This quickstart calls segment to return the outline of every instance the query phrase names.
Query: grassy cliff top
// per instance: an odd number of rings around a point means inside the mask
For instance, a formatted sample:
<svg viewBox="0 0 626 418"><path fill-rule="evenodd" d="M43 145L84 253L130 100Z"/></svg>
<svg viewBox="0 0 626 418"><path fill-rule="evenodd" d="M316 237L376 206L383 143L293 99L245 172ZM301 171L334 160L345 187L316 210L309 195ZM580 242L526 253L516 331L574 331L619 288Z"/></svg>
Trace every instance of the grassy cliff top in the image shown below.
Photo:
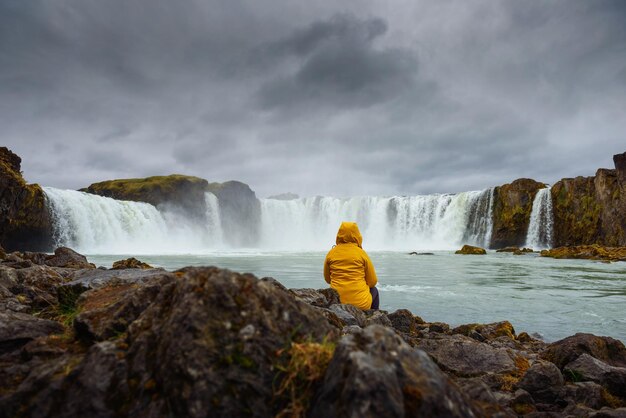
<svg viewBox="0 0 626 418"><path fill-rule="evenodd" d="M201 186L209 184L206 180L198 177L178 174L163 176L155 176L143 178L120 179L104 181L92 184L87 188L81 190L93 192L104 190L115 191L122 191L129 194L136 193L142 193L152 189L157 189L164 192L172 191L177 187L184 183Z"/></svg>
<svg viewBox="0 0 626 418"><path fill-rule="evenodd" d="M80 190L82 191L121 200L142 201L156 205L168 201L178 201L192 199L194 194L200 194L209 190L208 182L204 179L197 177L178 174L163 176L155 176L144 178L123 179L111 180L95 183L86 188Z"/></svg>

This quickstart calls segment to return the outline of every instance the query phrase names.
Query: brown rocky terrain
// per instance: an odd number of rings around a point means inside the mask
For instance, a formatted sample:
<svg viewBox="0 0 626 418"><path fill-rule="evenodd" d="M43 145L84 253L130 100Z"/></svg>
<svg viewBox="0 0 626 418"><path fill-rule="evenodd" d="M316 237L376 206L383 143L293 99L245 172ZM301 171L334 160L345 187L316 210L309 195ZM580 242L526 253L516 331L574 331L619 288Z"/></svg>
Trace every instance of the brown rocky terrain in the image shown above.
<svg viewBox="0 0 626 418"><path fill-rule="evenodd" d="M607 261L626 261L626 247L605 247L595 244L593 245L589 245L566 247L559 247L541 251L541 256L562 259L585 259Z"/></svg>
<svg viewBox="0 0 626 418"><path fill-rule="evenodd" d="M486 254L486 250L480 247L473 246L469 245L465 245L459 250L455 251L455 254L472 255L484 255Z"/></svg>
<svg viewBox="0 0 626 418"><path fill-rule="evenodd" d="M52 246L52 231L50 218L45 201L45 194L39 185L35 184L29 185L23 178L21 172L21 158L4 147L0 147L0 243L8 250L25 250L36 251L49 250Z"/></svg>
<svg viewBox="0 0 626 418"><path fill-rule="evenodd" d="M526 237L532 209L533 200L538 190L546 187L546 185L531 179L522 178L516 180L511 183L496 187L494 194L493 219L493 230L491 239L490 248L501 248L509 246L515 246L519 247L525 245Z"/></svg>
<svg viewBox="0 0 626 418"><path fill-rule="evenodd" d="M626 153L614 155L615 169L599 169L594 177L580 177L563 179L553 185L551 192L553 201L555 246L567 246L587 244L597 244L609 246L626 246Z"/></svg>
<svg viewBox="0 0 626 418"><path fill-rule="evenodd" d="M149 268L111 269L95 268L81 255L62 247L54 255L12 252L0 260L0 415L9 417L220 416L403 417L620 417L626 413L626 347L618 340L581 333L550 344L516 332L510 323L468 324L453 328L444 323L426 322L408 311L362 311L341 303L333 289L285 289L278 281L211 267L182 269L172 272Z"/></svg>

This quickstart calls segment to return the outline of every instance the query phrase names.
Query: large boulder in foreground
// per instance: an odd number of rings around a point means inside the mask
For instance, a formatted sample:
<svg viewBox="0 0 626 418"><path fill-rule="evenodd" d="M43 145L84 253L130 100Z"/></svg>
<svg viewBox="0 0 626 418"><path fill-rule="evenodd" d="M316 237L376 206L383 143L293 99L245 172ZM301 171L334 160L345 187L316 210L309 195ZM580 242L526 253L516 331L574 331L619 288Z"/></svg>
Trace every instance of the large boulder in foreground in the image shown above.
<svg viewBox="0 0 626 418"><path fill-rule="evenodd" d="M289 360L289 349L293 343L331 343L337 338L337 332L317 309L295 299L288 291L248 274L239 274L215 268L187 268L174 273L164 273L145 280L101 286L83 294L78 302L77 331L89 336L88 341L108 339L91 345L86 353L66 353L40 367L31 368L21 385L0 399L0 409L10 417L16 414L50 416L61 410L63 416L242 416L274 416L277 411L274 389L284 376L282 371Z"/></svg>
<svg viewBox="0 0 626 418"><path fill-rule="evenodd" d="M379 325L374 325L346 336L341 340L329 365L322 385L315 398L309 416L314 417L397 417L412 416L435 417L477 417L482 415L474 409L471 403L423 351L412 348L390 329Z"/></svg>
<svg viewBox="0 0 626 418"><path fill-rule="evenodd" d="M592 334L582 333L578 333L574 335L555 342L549 345L541 354L542 358L555 364L561 369L578 358L583 354L587 354L612 366L619 367L626 367L626 348L621 341L608 337L596 336Z"/></svg>
<svg viewBox="0 0 626 418"><path fill-rule="evenodd" d="M8 251L24 250L37 251L49 251L53 244L51 220L46 203L45 194L40 186L36 184L28 185L21 174L21 158L5 147L0 147L0 244Z"/></svg>
<svg viewBox="0 0 626 418"><path fill-rule="evenodd" d="M0 313L0 355L7 353L19 348L34 339L51 334L63 332L63 328L58 322L38 318L24 313L6 311Z"/></svg>

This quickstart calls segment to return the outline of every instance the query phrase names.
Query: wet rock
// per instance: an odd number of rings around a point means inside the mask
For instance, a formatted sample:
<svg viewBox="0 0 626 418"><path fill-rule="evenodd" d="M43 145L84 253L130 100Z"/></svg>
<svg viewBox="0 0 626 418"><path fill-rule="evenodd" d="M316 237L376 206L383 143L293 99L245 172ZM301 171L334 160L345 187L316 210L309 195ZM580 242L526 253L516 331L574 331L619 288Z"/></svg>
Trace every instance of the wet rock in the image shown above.
<svg viewBox="0 0 626 418"><path fill-rule="evenodd" d="M91 269L89 270L80 270L76 271L71 280L63 285L65 287L74 287L86 290L118 284L129 284L145 282L156 276L160 276L164 273L164 269L136 269L114 270ZM181 275L184 274L184 271L179 271Z"/></svg>
<svg viewBox="0 0 626 418"><path fill-rule="evenodd" d="M414 333L421 329L420 324L424 324L424 321L419 317L412 314L409 310L405 309L400 309L388 315L388 317L391 322L391 326L398 331L409 334Z"/></svg>
<svg viewBox="0 0 626 418"><path fill-rule="evenodd" d="M0 396L0 409L2 416L13 417L25 416L34 417L49 417L54 416L69 417L78 416L70 413L59 413L62 409L58 405L66 405L66 399L72 396L65 391L63 385L66 376L80 360L77 356L65 355L52 361L34 361L27 364L18 365L5 370L12 380L20 382L16 390L10 391L4 396ZM82 402L82 399L74 398L74 402Z"/></svg>
<svg viewBox="0 0 626 418"><path fill-rule="evenodd" d="M510 408L518 415L525 415L536 411L535 402L532 396L526 390L522 389L517 389L514 393L509 403Z"/></svg>
<svg viewBox="0 0 626 418"><path fill-rule="evenodd" d="M366 324L366 319L365 315L362 310L351 305L347 304L334 304L329 307L329 310L335 313L345 326L350 325L357 325L363 328Z"/></svg>
<svg viewBox="0 0 626 418"><path fill-rule="evenodd" d="M626 408L620 408L614 409L604 408L599 411L590 414L588 418L626 418Z"/></svg>
<svg viewBox="0 0 626 418"><path fill-rule="evenodd" d="M616 261L626 261L626 247L606 247L595 244L591 245L585 245L566 247L560 247L541 251L541 256L559 259L586 259L593 260Z"/></svg>
<svg viewBox="0 0 626 418"><path fill-rule="evenodd" d="M450 326L448 324L440 322L431 322L433 323L428 323L428 332L437 333L446 333L450 330Z"/></svg>
<svg viewBox="0 0 626 418"><path fill-rule="evenodd" d="M327 308L329 305L328 301L325 295L318 291L314 289L306 288L301 289L290 289L290 292L299 300L310 305L319 307L323 307Z"/></svg>
<svg viewBox="0 0 626 418"><path fill-rule="evenodd" d="M134 321L154 300L162 287L176 280L176 276L164 273L161 277L156 277L144 284L133 283L121 284L94 289L81 294L77 301L77 308L80 313L74 318L74 325L78 338L90 341L102 341L119 335L127 330L128 325Z"/></svg>
<svg viewBox="0 0 626 418"><path fill-rule="evenodd" d="M470 399L481 408L485 416L507 416L505 415L496 415L499 414L504 414L504 409L499 404L498 400L492 391L490 387L485 384L480 378L469 378L465 379L457 379L456 383L460 388L465 396Z"/></svg>
<svg viewBox="0 0 626 418"><path fill-rule="evenodd" d="M480 376L489 373L512 373L517 371L516 365L506 349L496 349L486 344L461 335L442 335L437 338L421 339L416 346L428 353L443 370L460 377Z"/></svg>
<svg viewBox="0 0 626 418"><path fill-rule="evenodd" d="M26 297L31 302L28 304L37 309L46 309L51 307L58 303L57 296L57 287L64 282L64 278L52 268L44 265L33 265L35 266L16 270L17 284L10 289L14 294Z"/></svg>
<svg viewBox="0 0 626 418"><path fill-rule="evenodd" d="M0 265L0 286L5 286L8 290L18 284L18 278L17 273L15 269Z"/></svg>
<svg viewBox="0 0 626 418"><path fill-rule="evenodd" d="M388 417L421 416L472 417L481 416L479 412L437 367L423 351L413 349L390 329L378 325L374 325L341 338L328 368L323 382L314 399L309 416L329 418L342 416L377 417L383 416Z"/></svg>
<svg viewBox="0 0 626 418"><path fill-rule="evenodd" d="M289 294L248 274L243 275L215 268L188 269L182 279L161 287L161 291L154 302L130 325L128 333L130 375L137 378L136 389L131 390L132 401L128 411L133 415L150 403L154 392L164 401L157 411L161 415L188 416L205 416L208 411L217 416L239 416L246 411L257 416L271 416L272 386L276 378L277 354L293 341L312 341L319 342L333 334L333 329L316 309L296 300Z"/></svg>
<svg viewBox="0 0 626 418"><path fill-rule="evenodd" d="M481 341L488 340L493 340L499 337L505 337L512 340L515 340L515 331L512 325L508 320L495 323L487 324L470 324L462 325L451 330L452 334L461 334Z"/></svg>
<svg viewBox="0 0 626 418"><path fill-rule="evenodd" d="M407 254L411 255L434 255L434 253L428 252L411 252Z"/></svg>
<svg viewBox="0 0 626 418"><path fill-rule="evenodd" d="M35 264L40 265L45 265L46 261L49 256L48 254L37 252L31 252L25 251L27 252L22 253L22 257L24 260L28 260Z"/></svg>
<svg viewBox="0 0 626 418"><path fill-rule="evenodd" d="M87 258L71 249L66 247L59 247L54 251L54 255L47 257L45 262L47 266L79 269L95 269L95 265L88 262Z"/></svg>
<svg viewBox="0 0 626 418"><path fill-rule="evenodd" d="M340 304L340 298L339 294L336 290L329 287L330 288L326 288L318 290L318 292L319 292L325 296L328 303L328 306L335 304Z"/></svg>
<svg viewBox="0 0 626 418"><path fill-rule="evenodd" d="M112 268L113 270L130 269L153 269L153 267L148 264L141 261L133 257L126 259L117 261L113 263Z"/></svg>
<svg viewBox="0 0 626 418"><path fill-rule="evenodd" d="M118 399L128 401L128 395L130 391L126 374L128 368L123 351L117 343L106 341L92 345L86 356L69 374L64 382L63 416L70 417L106 417L115 415L109 403L111 394L115 393ZM147 405L146 410L141 412L143 416L151 416L148 412L155 406ZM155 400L158 406L163 401Z"/></svg>
<svg viewBox="0 0 626 418"><path fill-rule="evenodd" d="M260 279L260 281L265 282L271 285L280 290L288 292L289 290L284 285L274 278L272 277L264 277Z"/></svg>
<svg viewBox="0 0 626 418"><path fill-rule="evenodd" d="M5 287L1 285L0 286L0 301L3 301L9 298L14 298L14 295Z"/></svg>
<svg viewBox="0 0 626 418"><path fill-rule="evenodd" d="M564 379L559 369L552 363L540 360L532 364L517 385L519 388L523 389L532 395L535 401L549 403L554 402L564 384Z"/></svg>
<svg viewBox="0 0 626 418"><path fill-rule="evenodd" d="M530 248L525 248L527 247L522 248L514 246L508 246L510 247L500 248L502 249L497 249L496 252L508 252L516 254L519 253L531 253L534 251Z"/></svg>
<svg viewBox="0 0 626 418"><path fill-rule="evenodd" d="M598 412L593 409L588 407L581 404L569 403L563 410L560 416L564 416L568 418L587 418L596 412Z"/></svg>
<svg viewBox="0 0 626 418"><path fill-rule="evenodd" d="M482 248L474 246L468 245L464 245L461 249L456 251L455 254L476 255L482 255L486 254L486 250Z"/></svg>
<svg viewBox="0 0 626 418"><path fill-rule="evenodd" d="M564 367L564 373L578 380L595 382L603 386L612 393L618 396L626 398L626 368L610 366L604 362L584 353L577 359Z"/></svg>
<svg viewBox="0 0 626 418"><path fill-rule="evenodd" d="M6 253L3 247L0 244L0 260L4 260L6 257Z"/></svg>
<svg viewBox="0 0 626 418"><path fill-rule="evenodd" d="M555 342L551 344L541 353L541 357L546 360L553 362L561 369L566 365L574 361L581 355L586 353L593 357L603 361L608 364L617 367L626 367L626 348L621 341L608 337L600 337L592 334L578 333L577 334Z"/></svg>
<svg viewBox="0 0 626 418"><path fill-rule="evenodd" d="M33 339L51 334L63 332L64 329L62 325L54 321L42 319L23 313L5 311L0 313L0 355L10 352L14 350L18 349Z"/></svg>
<svg viewBox="0 0 626 418"><path fill-rule="evenodd" d="M386 311L376 310L369 310L365 312L366 316L366 320L365 325L366 326L377 324L379 325L391 327L391 322L388 317Z"/></svg>
<svg viewBox="0 0 626 418"><path fill-rule="evenodd" d="M593 382L575 382L575 383L564 386L561 396L566 399L572 400L573 403L580 404L593 409L599 409L606 405L605 398L603 392L604 390L602 386Z"/></svg>
<svg viewBox="0 0 626 418"><path fill-rule="evenodd" d="M320 313L321 314L325 317L329 324L330 324L340 330L344 329L345 328L345 324L336 313L327 308L317 308Z"/></svg>

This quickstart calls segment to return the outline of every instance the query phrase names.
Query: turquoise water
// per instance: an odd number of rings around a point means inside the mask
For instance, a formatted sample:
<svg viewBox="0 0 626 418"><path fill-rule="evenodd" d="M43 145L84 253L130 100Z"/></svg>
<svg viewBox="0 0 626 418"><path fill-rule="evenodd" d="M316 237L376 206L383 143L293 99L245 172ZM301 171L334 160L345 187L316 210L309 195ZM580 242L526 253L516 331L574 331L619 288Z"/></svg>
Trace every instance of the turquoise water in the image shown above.
<svg viewBox="0 0 626 418"><path fill-rule="evenodd" d="M427 321L443 321L453 326L475 322L482 323L509 320L518 332L537 333L548 342L581 332L610 336L626 342L626 263L606 263L583 260L556 260L532 254L517 256L511 254L490 252L485 256L470 256L456 255L448 251L438 251L431 255L412 255L396 252L369 252L378 274L382 308L391 312L404 307ZM137 257L150 264L171 270L186 266L212 265L241 272L251 272L259 277L272 276L290 288L321 288L327 286L321 275L325 252L259 252L245 251L202 254L146 255ZM110 267L114 261L133 255L87 255L91 262Z"/></svg>

